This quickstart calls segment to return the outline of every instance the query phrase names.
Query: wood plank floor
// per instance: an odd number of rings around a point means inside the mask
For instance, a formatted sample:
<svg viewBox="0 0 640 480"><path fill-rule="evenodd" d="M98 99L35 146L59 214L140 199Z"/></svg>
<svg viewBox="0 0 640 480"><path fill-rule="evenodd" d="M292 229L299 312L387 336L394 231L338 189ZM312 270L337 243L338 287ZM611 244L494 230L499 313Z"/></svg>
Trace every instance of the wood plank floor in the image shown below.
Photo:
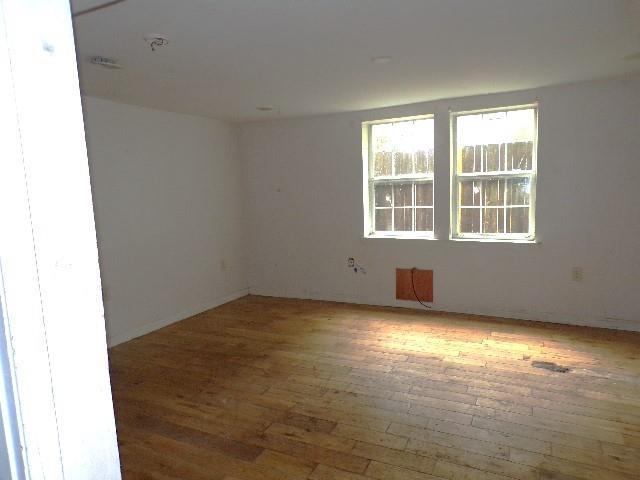
<svg viewBox="0 0 640 480"><path fill-rule="evenodd" d="M109 353L121 459L125 479L326 480L541 479L640 479L640 334L400 309L367 307L334 303L249 296L110 349ZM553 362L571 369L565 374L532 367L534 361Z"/></svg>

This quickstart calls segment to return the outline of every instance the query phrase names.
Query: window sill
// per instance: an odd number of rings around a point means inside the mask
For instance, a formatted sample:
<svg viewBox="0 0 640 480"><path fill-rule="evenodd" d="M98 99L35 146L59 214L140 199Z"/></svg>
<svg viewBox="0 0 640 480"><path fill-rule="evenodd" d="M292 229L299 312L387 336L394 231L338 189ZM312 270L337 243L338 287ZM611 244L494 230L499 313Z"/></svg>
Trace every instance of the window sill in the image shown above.
<svg viewBox="0 0 640 480"><path fill-rule="evenodd" d="M395 235L373 234L369 234L364 236L365 239L378 239L401 240L406 240L404 239L413 240L437 240L433 235Z"/></svg>
<svg viewBox="0 0 640 480"><path fill-rule="evenodd" d="M471 237L467 238L461 237L450 237L449 240L456 242L468 242L491 243L501 243L524 244L541 244L541 241L534 239L529 239L507 238L502 239L498 238L483 238Z"/></svg>
<svg viewBox="0 0 640 480"><path fill-rule="evenodd" d="M525 244L541 244L542 242L536 239L528 239L508 238L504 239L494 238L473 238L449 237L448 240L455 242L466 242L489 243ZM362 237L365 239L376 239L399 240L427 240L434 241L439 239L432 235L395 235L373 234L369 234Z"/></svg>

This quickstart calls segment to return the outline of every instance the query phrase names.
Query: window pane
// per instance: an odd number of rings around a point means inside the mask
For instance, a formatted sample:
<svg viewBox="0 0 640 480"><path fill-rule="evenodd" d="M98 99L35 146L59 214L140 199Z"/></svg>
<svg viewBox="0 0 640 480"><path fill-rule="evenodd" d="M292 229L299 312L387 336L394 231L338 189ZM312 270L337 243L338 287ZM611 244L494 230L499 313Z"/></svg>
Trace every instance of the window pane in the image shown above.
<svg viewBox="0 0 640 480"><path fill-rule="evenodd" d="M482 212L482 233L492 233L494 234L499 232L499 226L498 217L503 214L504 209L500 208L484 208Z"/></svg>
<svg viewBox="0 0 640 480"><path fill-rule="evenodd" d="M461 208L460 211L459 221L460 223L460 233L480 233L480 208Z"/></svg>
<svg viewBox="0 0 640 480"><path fill-rule="evenodd" d="M392 209L388 209L375 209L375 231L392 231Z"/></svg>
<svg viewBox="0 0 640 480"><path fill-rule="evenodd" d="M433 206L433 185L432 181L427 183L416 183L416 205L421 206Z"/></svg>
<svg viewBox="0 0 640 480"><path fill-rule="evenodd" d="M529 141L527 142L514 142L507 145L508 158L507 161L507 170L512 170L516 171L521 170L532 170L533 141Z"/></svg>
<svg viewBox="0 0 640 480"><path fill-rule="evenodd" d="M533 166L533 144L535 137L536 124L535 119L535 109L530 109L462 115L456 118L456 140L458 148L456 165L459 173L479 172L531 170Z"/></svg>
<svg viewBox="0 0 640 480"><path fill-rule="evenodd" d="M420 174L433 174L433 119L421 119L371 125L371 146L373 161L373 176L382 176Z"/></svg>
<svg viewBox="0 0 640 480"><path fill-rule="evenodd" d="M394 231L413 231L413 208L394 208Z"/></svg>
<svg viewBox="0 0 640 480"><path fill-rule="evenodd" d="M403 183L401 184L396 184L393 186L394 190L394 207L408 207L413 205L413 200L412 196L413 192L413 183Z"/></svg>
<svg viewBox="0 0 640 480"><path fill-rule="evenodd" d="M485 166L484 171L488 172L499 171L500 167L499 159L500 145L498 144L483 145L483 152L485 160Z"/></svg>
<svg viewBox="0 0 640 480"><path fill-rule="evenodd" d="M392 169L391 164L392 156L391 152L376 152L374 159L374 176L388 176L392 175Z"/></svg>
<svg viewBox="0 0 640 480"><path fill-rule="evenodd" d="M506 233L529 233L529 207L514 207L507 209L507 220Z"/></svg>
<svg viewBox="0 0 640 480"><path fill-rule="evenodd" d="M483 180L485 181L476 182L481 184L482 196L482 204L485 206L499 206L504 204L504 190L505 180Z"/></svg>
<svg viewBox="0 0 640 480"><path fill-rule="evenodd" d="M484 171L483 154L484 145L469 145L461 147L463 148L459 153L458 169L463 173L467 173L480 172Z"/></svg>
<svg viewBox="0 0 640 480"><path fill-rule="evenodd" d="M463 181L459 183L460 201L460 205L465 206L480 206L480 182L472 181Z"/></svg>
<svg viewBox="0 0 640 480"><path fill-rule="evenodd" d="M482 145L476 145L474 148L475 153L474 156L474 172L480 172L484 171L483 164L483 159L482 155L483 147Z"/></svg>
<svg viewBox="0 0 640 480"><path fill-rule="evenodd" d="M416 151L416 166L415 164L416 173L432 174L434 171L434 155L433 148L426 150L420 150Z"/></svg>
<svg viewBox="0 0 640 480"><path fill-rule="evenodd" d="M392 124L388 123L386 124L376 124L372 125L371 129L372 135L372 147L375 152L388 152L392 151Z"/></svg>
<svg viewBox="0 0 640 480"><path fill-rule="evenodd" d="M413 157L411 152L395 152L394 157L395 175L413 174Z"/></svg>
<svg viewBox="0 0 640 480"><path fill-rule="evenodd" d="M529 233L529 214L528 207L515 207L529 204L529 178L518 178L514 179L467 180L459 182L460 207L458 211L460 227L460 233L479 233L486 234L507 233ZM475 209L465 207L481 206ZM514 208L504 208L512 204Z"/></svg>
<svg viewBox="0 0 640 480"><path fill-rule="evenodd" d="M459 170L464 173L470 173L474 171L474 166L475 150L473 146L462 146L461 156Z"/></svg>
<svg viewBox="0 0 640 480"><path fill-rule="evenodd" d="M371 145L374 168L373 176L388 176L392 175L392 162L393 142L391 124L371 125Z"/></svg>
<svg viewBox="0 0 640 480"><path fill-rule="evenodd" d="M392 188L391 184L374 184L375 198L375 207L392 207Z"/></svg>
<svg viewBox="0 0 640 480"><path fill-rule="evenodd" d="M433 231L433 208L417 208L415 213L416 217L416 231Z"/></svg>
<svg viewBox="0 0 640 480"><path fill-rule="evenodd" d="M519 178L517 179L511 179L507 180L507 205L529 205L530 197L530 178Z"/></svg>

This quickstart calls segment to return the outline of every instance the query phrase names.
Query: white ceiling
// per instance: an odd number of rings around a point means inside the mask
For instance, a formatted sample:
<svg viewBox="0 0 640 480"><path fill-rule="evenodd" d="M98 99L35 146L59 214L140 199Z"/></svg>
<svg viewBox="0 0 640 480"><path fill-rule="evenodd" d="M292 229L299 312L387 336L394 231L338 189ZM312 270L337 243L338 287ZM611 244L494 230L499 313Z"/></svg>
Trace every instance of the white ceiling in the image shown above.
<svg viewBox="0 0 640 480"><path fill-rule="evenodd" d="M640 51L640 22L636 0L127 0L120 4L75 18L82 87L87 94L145 106L236 121L375 108L442 98L521 89L640 72L640 58L623 59ZM122 70L108 70L85 63L84 59L92 54L115 57L126 67ZM153 53L143 39L148 34L167 35L171 44ZM76 0L75 6L78 11L101 2L94 0ZM392 56L392 62L376 65L369 60L376 56ZM256 107L266 105L278 106L279 112L257 112Z"/></svg>

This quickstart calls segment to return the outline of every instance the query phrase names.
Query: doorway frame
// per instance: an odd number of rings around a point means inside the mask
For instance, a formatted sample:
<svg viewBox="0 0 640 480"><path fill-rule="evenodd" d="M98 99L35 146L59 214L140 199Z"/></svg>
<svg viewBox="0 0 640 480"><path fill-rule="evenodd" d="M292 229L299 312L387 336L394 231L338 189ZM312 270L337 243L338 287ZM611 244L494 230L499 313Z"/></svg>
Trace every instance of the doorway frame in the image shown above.
<svg viewBox="0 0 640 480"><path fill-rule="evenodd" d="M9 430L3 428L12 480L48 479L79 480L92 479L119 480L121 476L108 368L107 350L96 237L70 6L68 0L0 0L0 105L0 223L0 303L2 322L0 345L5 361L0 363L5 381L0 400L8 406L0 411L3 426L14 425Z"/></svg>

